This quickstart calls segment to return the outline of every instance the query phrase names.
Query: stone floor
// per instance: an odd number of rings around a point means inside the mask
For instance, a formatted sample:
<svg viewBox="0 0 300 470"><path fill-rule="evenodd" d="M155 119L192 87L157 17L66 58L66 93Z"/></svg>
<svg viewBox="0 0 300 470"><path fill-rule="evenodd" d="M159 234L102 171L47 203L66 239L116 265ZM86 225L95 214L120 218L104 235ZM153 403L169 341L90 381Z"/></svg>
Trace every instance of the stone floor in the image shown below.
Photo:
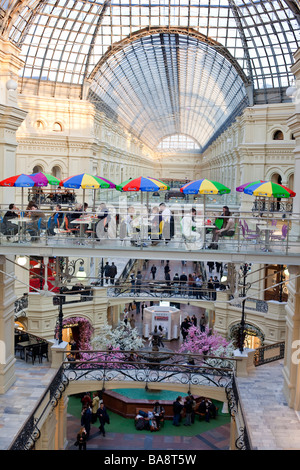
<svg viewBox="0 0 300 470"><path fill-rule="evenodd" d="M256 367L246 378L238 378L237 383L240 397L250 436L253 449L266 450L300 450L300 422L298 413L288 406L283 391L283 361L281 360Z"/></svg>

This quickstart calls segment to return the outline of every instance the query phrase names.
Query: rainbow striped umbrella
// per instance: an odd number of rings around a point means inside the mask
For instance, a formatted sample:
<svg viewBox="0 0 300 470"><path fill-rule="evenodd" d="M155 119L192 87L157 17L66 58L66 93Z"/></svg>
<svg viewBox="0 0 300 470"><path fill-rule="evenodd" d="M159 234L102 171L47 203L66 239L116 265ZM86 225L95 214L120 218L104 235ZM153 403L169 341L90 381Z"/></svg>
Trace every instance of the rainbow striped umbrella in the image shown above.
<svg viewBox="0 0 300 470"><path fill-rule="evenodd" d="M20 174L5 179L0 182L0 186L7 187L21 187L22 194L21 195L21 208L23 214L24 196L24 187L33 187L35 183L33 179L28 175L24 174Z"/></svg>
<svg viewBox="0 0 300 470"><path fill-rule="evenodd" d="M75 175L64 179L60 182L60 186L67 188L71 188L76 189L83 188L83 204L85 201L85 189L93 189L93 212L95 208L95 190L101 188L110 188L110 183L100 177L96 176L88 175L90 174L82 173L84 174Z"/></svg>
<svg viewBox="0 0 300 470"><path fill-rule="evenodd" d="M133 191L150 192L154 192L162 190L169 190L170 188L169 186L157 179L149 177L139 177L134 179L130 179L116 186L116 189L120 191Z"/></svg>
<svg viewBox="0 0 300 470"><path fill-rule="evenodd" d="M28 176L33 179L34 183L34 186L43 187L49 185L57 186L60 184L60 180L54 176L50 174L42 172L37 172L39 173L34 173Z"/></svg>
<svg viewBox="0 0 300 470"><path fill-rule="evenodd" d="M236 189L237 192L244 192L244 189L249 186L252 185L260 183L264 183L266 181L260 180L258 180L258 181L246 183L242 185L241 185L238 187Z"/></svg>
<svg viewBox="0 0 300 470"><path fill-rule="evenodd" d="M296 193L290 189L284 186L277 183L262 181L264 182L259 181L259 182L252 183L244 188L244 193L250 195L261 197L288 198L296 196Z"/></svg>
<svg viewBox="0 0 300 470"><path fill-rule="evenodd" d="M116 188L116 184L115 184L109 180L105 178L97 176L96 177L109 184L109 188Z"/></svg>
<svg viewBox="0 0 300 470"><path fill-rule="evenodd" d="M106 181L99 177L90 175L85 173L77 175L68 177L64 179L60 182L60 186L67 188L80 189L78 188L86 189L90 189L109 188L110 184Z"/></svg>
<svg viewBox="0 0 300 470"><path fill-rule="evenodd" d="M33 179L28 175L24 174L20 174L5 179L0 182L0 186L11 187L23 187L21 188L28 187L33 187L35 183Z"/></svg>
<svg viewBox="0 0 300 470"><path fill-rule="evenodd" d="M223 184L218 182L205 179L199 179L201 180L192 181L186 184L180 188L180 191L185 194L201 194L205 195L210 194L228 194L231 190Z"/></svg>

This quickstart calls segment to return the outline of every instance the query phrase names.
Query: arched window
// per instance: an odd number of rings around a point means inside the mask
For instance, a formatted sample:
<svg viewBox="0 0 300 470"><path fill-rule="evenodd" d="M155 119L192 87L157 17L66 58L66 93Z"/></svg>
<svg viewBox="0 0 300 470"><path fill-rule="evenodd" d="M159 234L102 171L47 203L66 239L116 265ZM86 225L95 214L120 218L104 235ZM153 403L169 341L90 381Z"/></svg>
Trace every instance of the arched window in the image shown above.
<svg viewBox="0 0 300 470"><path fill-rule="evenodd" d="M34 167L32 171L32 173L36 173L43 172L43 170L42 166L38 165L34 166Z"/></svg>
<svg viewBox="0 0 300 470"><path fill-rule="evenodd" d="M54 166L51 171L52 175L59 179L61 179L61 170L59 166Z"/></svg>
<svg viewBox="0 0 300 470"><path fill-rule="evenodd" d="M171 150L169 149L182 151L189 150L199 150L200 148L199 144L193 139L192 138L185 135L180 134L176 134L167 137L160 141L160 142L157 147L158 150L162 151Z"/></svg>
<svg viewBox="0 0 300 470"><path fill-rule="evenodd" d="M277 130L274 134L273 136L273 140L284 140L284 136L282 131L281 130Z"/></svg>
<svg viewBox="0 0 300 470"><path fill-rule="evenodd" d="M53 126L53 131L58 132L62 132L62 126L59 122L55 122Z"/></svg>
<svg viewBox="0 0 300 470"><path fill-rule="evenodd" d="M38 130L43 130L45 129L45 125L43 121L41 120L37 120L34 125L34 127Z"/></svg>
<svg viewBox="0 0 300 470"><path fill-rule="evenodd" d="M272 175L271 180L273 183L282 184L282 178L280 174L276 173Z"/></svg>

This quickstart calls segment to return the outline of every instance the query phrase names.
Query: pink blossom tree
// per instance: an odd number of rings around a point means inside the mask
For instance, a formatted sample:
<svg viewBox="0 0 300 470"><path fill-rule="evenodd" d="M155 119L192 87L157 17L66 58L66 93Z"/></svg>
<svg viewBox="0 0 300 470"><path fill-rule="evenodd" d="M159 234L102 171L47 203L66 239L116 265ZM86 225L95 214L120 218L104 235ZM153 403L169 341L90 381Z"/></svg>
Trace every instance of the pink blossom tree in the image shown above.
<svg viewBox="0 0 300 470"><path fill-rule="evenodd" d="M188 334L184 343L180 346L179 352L184 353L197 354L201 354L210 356L225 357L229 357L233 355L233 348L232 343L228 342L225 338L218 334L208 329L205 330L205 332L201 332L197 327L191 326L188 331Z"/></svg>

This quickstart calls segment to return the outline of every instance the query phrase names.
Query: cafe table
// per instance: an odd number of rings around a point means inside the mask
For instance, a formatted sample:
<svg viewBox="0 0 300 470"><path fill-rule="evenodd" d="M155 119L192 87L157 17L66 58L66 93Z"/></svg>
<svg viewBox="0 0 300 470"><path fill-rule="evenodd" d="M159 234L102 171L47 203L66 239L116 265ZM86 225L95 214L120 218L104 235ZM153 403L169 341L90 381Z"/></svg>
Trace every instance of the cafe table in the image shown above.
<svg viewBox="0 0 300 470"><path fill-rule="evenodd" d="M27 350L32 348L40 344L37 340L33 339L27 341L21 342L18 343L18 348L22 349L21 350L21 357L26 358L26 352Z"/></svg>
<svg viewBox="0 0 300 470"><path fill-rule="evenodd" d="M24 241L25 235L26 224L32 221L30 217L19 217L17 218L10 219L11 222L15 224L19 225L18 234L18 241Z"/></svg>
<svg viewBox="0 0 300 470"><path fill-rule="evenodd" d="M272 251L270 245L270 233L271 233L277 230L275 226L263 226L260 228L260 232L264 232L265 236L264 237L264 250L265 252L269 252Z"/></svg>

